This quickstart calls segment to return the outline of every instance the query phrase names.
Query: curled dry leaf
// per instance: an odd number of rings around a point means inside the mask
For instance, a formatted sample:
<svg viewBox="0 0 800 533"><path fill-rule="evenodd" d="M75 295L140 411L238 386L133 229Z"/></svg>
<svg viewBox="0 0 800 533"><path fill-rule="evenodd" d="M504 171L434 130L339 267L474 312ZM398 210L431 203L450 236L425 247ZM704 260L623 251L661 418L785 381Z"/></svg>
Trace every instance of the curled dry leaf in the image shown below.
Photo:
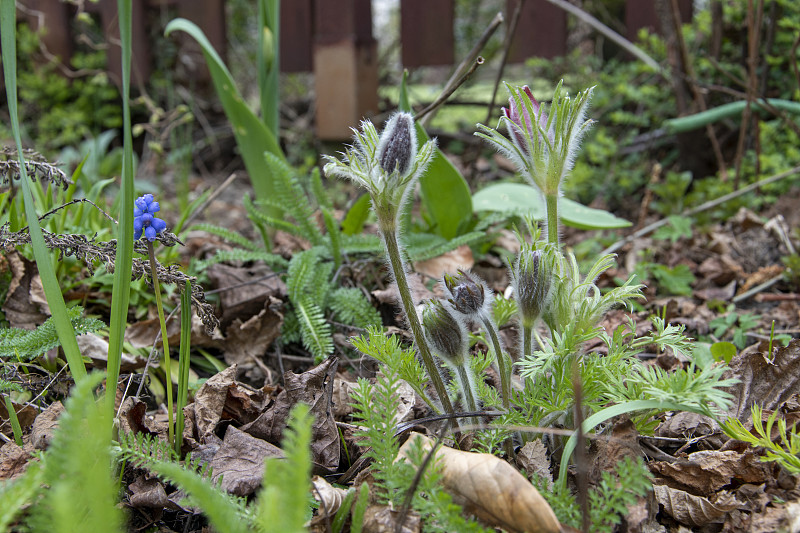
<svg viewBox="0 0 800 533"><path fill-rule="evenodd" d="M759 460L755 453L749 450L742 454L728 449L728 451L700 451L689 454L686 459L680 459L674 462L655 462L650 465L652 471L657 473L664 477L666 483L675 488L690 490L695 493L708 496L735 481L740 482L758 484L763 483L772 478L771 472L772 466Z"/></svg>
<svg viewBox="0 0 800 533"><path fill-rule="evenodd" d="M724 491L718 494L713 502L708 498L692 495L687 492L662 485L653 485L656 500L663 507L665 512L679 522L691 526L701 526L712 523L722 522L727 514L735 509L740 505L732 494Z"/></svg>
<svg viewBox="0 0 800 533"><path fill-rule="evenodd" d="M459 451L441 446L436 452L437 458L442 469L442 479L444 487L453 497L456 502L464 506L466 511L475 515L483 521L511 532L542 533L557 533L561 531L560 524L549 505L530 482L516 469L504 461L493 455ZM434 441L418 433L412 433L408 440L400 450L400 457L405 457L408 449L414 439L423 439L423 447L429 450L434 445Z"/></svg>
<svg viewBox="0 0 800 533"><path fill-rule="evenodd" d="M204 443L209 436L213 433L222 416L229 388L233 385L235 379L237 366L232 365L207 380L200 388L195 396L194 407L195 418L200 442Z"/></svg>
<svg viewBox="0 0 800 533"><path fill-rule="evenodd" d="M325 516L332 517L340 508L347 494L347 490L333 486L320 476L314 476L312 480L313 489L312 496L320 503L319 508L319 514L315 519Z"/></svg>

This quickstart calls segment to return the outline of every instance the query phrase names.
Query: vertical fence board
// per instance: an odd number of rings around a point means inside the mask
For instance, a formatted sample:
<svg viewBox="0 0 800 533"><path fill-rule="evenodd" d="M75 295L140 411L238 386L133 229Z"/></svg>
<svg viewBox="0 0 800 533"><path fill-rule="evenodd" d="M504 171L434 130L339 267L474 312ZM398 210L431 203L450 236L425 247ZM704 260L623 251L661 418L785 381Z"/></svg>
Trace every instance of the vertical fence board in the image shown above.
<svg viewBox="0 0 800 533"><path fill-rule="evenodd" d="M431 65L450 65L454 63L454 0L403 0L400 7L401 29L401 55L403 67L415 67Z"/></svg>
<svg viewBox="0 0 800 533"><path fill-rule="evenodd" d="M646 28L653 32L661 33L661 25L655 7L655 0L628 0L625 5L625 22L627 30L627 38L632 41L636 41L639 29ZM681 20L685 23L691 21L692 17L693 4L692 0L678 0L678 4Z"/></svg>
<svg viewBox="0 0 800 533"><path fill-rule="evenodd" d="M535 57L552 58L566 54L567 26L566 12L545 0L527 0L524 4L521 12L518 26L509 53L509 62L514 63L524 62L528 57ZM519 0L506 0L506 20L508 25Z"/></svg>
<svg viewBox="0 0 800 533"><path fill-rule="evenodd" d="M313 14L311 0L282 0L280 8L280 67L282 72L308 72L312 70Z"/></svg>

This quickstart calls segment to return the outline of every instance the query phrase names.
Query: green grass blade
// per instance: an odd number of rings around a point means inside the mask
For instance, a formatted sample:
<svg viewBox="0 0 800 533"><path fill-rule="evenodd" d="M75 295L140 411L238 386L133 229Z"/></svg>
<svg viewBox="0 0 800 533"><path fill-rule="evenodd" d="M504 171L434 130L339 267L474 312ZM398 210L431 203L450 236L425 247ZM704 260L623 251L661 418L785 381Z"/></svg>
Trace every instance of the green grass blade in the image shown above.
<svg viewBox="0 0 800 533"><path fill-rule="evenodd" d="M31 184L24 161L20 132L17 103L16 59L16 21L15 2L11 0L0 0L0 42L10 122L17 149L20 166L20 181L22 185L25 213L29 226L29 232L34 255L50 310L73 378L77 382L86 377L86 371L69 317L61 290L53 268L51 255L45 243L34 203Z"/></svg>
<svg viewBox="0 0 800 533"><path fill-rule="evenodd" d="M654 400L636 400L611 406L601 410L585 419L582 425L584 435L586 435L596 426L614 417L636 411L656 410L663 411L684 411L702 414L708 414L691 406L677 403ZM562 486L566 486L566 478L569 461L572 453L577 445L577 431L569 439L564 448L558 481Z"/></svg>
<svg viewBox="0 0 800 533"><path fill-rule="evenodd" d="M123 338L126 327L129 303L133 250L133 237L134 179L130 105L130 81L132 38L132 0L118 0L118 6L122 59L123 146L123 155L117 237L114 278L112 292L107 373L107 411L110 416L113 412L116 397L115 390L120 368Z"/></svg>
<svg viewBox="0 0 800 533"><path fill-rule="evenodd" d="M269 152L284 160L284 156L276 137L254 113L248 108L240 94L229 71L200 28L190 21L179 18L170 22L165 29L165 35L169 36L173 31L183 31L196 40L201 47L216 91L228 119L232 125L235 138L258 199L268 199L273 197L275 188L269 172L264 163L264 153Z"/></svg>
<svg viewBox="0 0 800 533"><path fill-rule="evenodd" d="M261 102L261 111L264 124L277 140L279 133L279 71L280 5L280 0L259 0L259 12L260 44L257 55L258 71L258 80Z"/></svg>
<svg viewBox="0 0 800 533"><path fill-rule="evenodd" d="M184 417L183 408L186 404L188 399L188 389L191 336L191 319L192 315L191 304L191 283L187 280L183 291L181 295L181 326L179 360L178 394L177 398L176 445L175 450L179 457L181 450L183 438L184 422Z"/></svg>

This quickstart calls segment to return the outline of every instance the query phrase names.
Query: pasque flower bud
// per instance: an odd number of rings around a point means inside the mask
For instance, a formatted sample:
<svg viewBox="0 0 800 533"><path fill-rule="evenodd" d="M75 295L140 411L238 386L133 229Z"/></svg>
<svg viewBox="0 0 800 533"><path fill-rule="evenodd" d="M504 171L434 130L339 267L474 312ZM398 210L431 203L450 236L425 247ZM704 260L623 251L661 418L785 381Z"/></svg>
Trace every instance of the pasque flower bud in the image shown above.
<svg viewBox="0 0 800 533"><path fill-rule="evenodd" d="M491 290L487 288L486 283L476 275L459 269L457 275L444 275L443 284L449 301L456 310L469 318L476 319L488 316L491 308L492 298Z"/></svg>
<svg viewBox="0 0 800 533"><path fill-rule="evenodd" d="M455 317L450 305L439 300L427 300L422 311L422 323L426 338L432 350L448 363L457 365L464 361L469 347L469 340L465 325Z"/></svg>
<svg viewBox="0 0 800 533"><path fill-rule="evenodd" d="M417 146L415 129L412 115L405 112L397 112L389 119L380 137L378 148L378 160L382 169L389 175L395 172L400 176L404 176L409 171L416 156Z"/></svg>
<svg viewBox="0 0 800 533"><path fill-rule="evenodd" d="M534 250L526 246L519 253L512 271L512 278L515 296L524 327L532 327L535 322L541 315L548 302L551 284L552 269L541 250Z"/></svg>

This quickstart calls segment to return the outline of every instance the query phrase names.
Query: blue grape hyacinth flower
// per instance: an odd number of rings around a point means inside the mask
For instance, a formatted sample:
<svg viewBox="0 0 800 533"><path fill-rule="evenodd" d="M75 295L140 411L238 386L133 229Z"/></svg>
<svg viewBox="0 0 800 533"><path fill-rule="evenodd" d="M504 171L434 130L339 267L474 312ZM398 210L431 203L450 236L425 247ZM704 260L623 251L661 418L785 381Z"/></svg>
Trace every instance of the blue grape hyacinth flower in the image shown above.
<svg viewBox="0 0 800 533"><path fill-rule="evenodd" d="M157 234L160 233L166 229L166 222L154 216L160 209L159 203L155 201L152 194L146 194L135 200L134 213L134 239L139 240L143 235L152 243L155 239Z"/></svg>

